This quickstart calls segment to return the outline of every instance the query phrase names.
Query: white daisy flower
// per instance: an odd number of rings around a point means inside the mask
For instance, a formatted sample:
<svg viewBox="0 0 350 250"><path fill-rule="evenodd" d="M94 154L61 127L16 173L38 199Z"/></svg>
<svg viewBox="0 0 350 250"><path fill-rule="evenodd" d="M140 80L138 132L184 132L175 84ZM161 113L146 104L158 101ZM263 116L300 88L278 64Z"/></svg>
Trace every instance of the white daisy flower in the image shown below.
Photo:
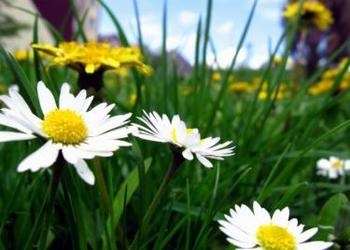
<svg viewBox="0 0 350 250"><path fill-rule="evenodd" d="M343 175L348 171L350 171L350 160L342 160L336 157L332 156L328 159L321 159L317 161L317 170L318 168L317 174L325 176L327 176L331 179L335 179L339 176Z"/></svg>
<svg viewBox="0 0 350 250"><path fill-rule="evenodd" d="M271 217L269 213L256 202L253 205L253 210L249 209L246 205L235 206L235 209L230 209L230 215L225 215L225 220L219 220L220 230L228 236L227 240L239 249L270 250L320 250L329 248L333 243L318 241L305 242L317 233L318 229L316 228L312 228L304 231L304 225L300 224L298 226L298 220L294 218L289 219L289 208L287 207L281 210L276 210Z"/></svg>
<svg viewBox="0 0 350 250"><path fill-rule="evenodd" d="M220 144L219 145L220 137L213 138L209 137L201 140L198 129L187 128L185 123L180 118L178 115L173 116L171 120L164 114L161 116L155 112L146 113L144 110L144 115L137 118L144 123L144 125L132 124L139 129L133 134L136 136L143 139L153 141L165 143L170 143L181 149L183 157L188 160L193 160L195 154L197 158L204 166L209 168L213 166L211 162L207 159L216 159L223 160L223 157L234 155L233 151L234 147L228 147L233 143L230 141Z"/></svg>
<svg viewBox="0 0 350 250"><path fill-rule="evenodd" d="M17 130L16 132L4 131L0 131L0 142L27 140L38 137L46 139L46 143L36 151L25 158L19 165L17 169L20 173L27 170L36 171L42 168L46 168L54 164L61 151L65 160L73 165L82 179L89 184L93 185L95 178L84 159L91 159L96 156L107 157L112 156L114 151L118 149L122 146L130 146L131 144L120 139L127 137L131 129L123 126L129 122L130 114L120 115L111 117L109 113L113 108L115 104L109 105L102 103L89 110L93 97L88 97L85 90L80 91L77 96L73 96L70 92L70 87L66 82L62 85L57 106L53 95L43 82L39 82L37 86L38 97L41 109L44 116L42 119L33 114L21 95L13 88L9 90L9 95L1 95L0 99L7 107L2 109L0 115L0 124Z"/></svg>

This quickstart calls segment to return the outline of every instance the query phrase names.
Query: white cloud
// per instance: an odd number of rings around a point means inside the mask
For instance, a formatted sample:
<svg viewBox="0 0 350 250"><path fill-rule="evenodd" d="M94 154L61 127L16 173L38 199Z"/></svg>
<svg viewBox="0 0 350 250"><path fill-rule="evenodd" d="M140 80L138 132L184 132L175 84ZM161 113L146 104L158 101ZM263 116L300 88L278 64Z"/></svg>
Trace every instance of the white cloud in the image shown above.
<svg viewBox="0 0 350 250"><path fill-rule="evenodd" d="M216 67L225 68L229 67L231 63L236 52L236 48L232 47L227 47L223 49L222 49L217 52L216 59L213 53L208 54L207 59L207 63L209 66ZM246 61L247 57L248 54L246 49L242 48L239 53L237 58L236 65L240 65L242 64Z"/></svg>
<svg viewBox="0 0 350 250"><path fill-rule="evenodd" d="M225 35L230 33L230 31L231 33L234 27L234 23L231 21L227 21L218 26L217 31L221 34L225 34Z"/></svg>
<svg viewBox="0 0 350 250"><path fill-rule="evenodd" d="M218 0L219 3L226 4L230 2L232 0Z"/></svg>
<svg viewBox="0 0 350 250"><path fill-rule="evenodd" d="M183 43L183 37L177 36L178 35L174 35L172 36L168 36L167 39L167 49L170 50L178 49Z"/></svg>
<svg viewBox="0 0 350 250"><path fill-rule="evenodd" d="M255 53L252 58L250 58L248 65L253 69L258 69L262 66L268 62L268 57L269 56L258 53Z"/></svg>
<svg viewBox="0 0 350 250"><path fill-rule="evenodd" d="M154 16L150 15L140 16L140 20L142 35L142 37L145 43L150 49L154 50L158 49L161 45L162 41L162 33L161 22ZM133 29L136 30L136 22L133 22Z"/></svg>
<svg viewBox="0 0 350 250"><path fill-rule="evenodd" d="M186 26L191 26L195 24L197 22L198 18L198 13L193 12L188 10L182 10L179 14L178 19L181 25Z"/></svg>
<svg viewBox="0 0 350 250"><path fill-rule="evenodd" d="M266 4L276 5L280 4L285 3L285 0L259 0L258 3L261 4L268 5Z"/></svg>
<svg viewBox="0 0 350 250"><path fill-rule="evenodd" d="M281 20L282 14L282 10L278 9L270 9L265 8L264 10L260 12L262 16L266 19L270 21L277 22L279 22Z"/></svg>
<svg viewBox="0 0 350 250"><path fill-rule="evenodd" d="M178 36L180 35L172 35L168 36L167 41L167 49L170 50L175 50L180 53L184 56L192 63L195 51L195 49L196 33L193 32L186 35Z"/></svg>

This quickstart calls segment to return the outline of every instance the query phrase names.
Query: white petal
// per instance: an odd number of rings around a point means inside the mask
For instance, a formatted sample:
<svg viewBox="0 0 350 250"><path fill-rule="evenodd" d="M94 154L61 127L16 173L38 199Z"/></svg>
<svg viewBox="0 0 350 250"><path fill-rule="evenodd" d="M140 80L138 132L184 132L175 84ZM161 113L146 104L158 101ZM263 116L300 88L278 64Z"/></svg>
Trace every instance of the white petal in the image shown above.
<svg viewBox="0 0 350 250"><path fill-rule="evenodd" d="M292 218L288 223L287 230L291 232L295 233L299 230L297 229L298 227L298 220L296 218Z"/></svg>
<svg viewBox="0 0 350 250"><path fill-rule="evenodd" d="M262 224L267 224L271 223L271 217L267 210L261 207L259 203L255 201L253 204L253 206L255 217L258 221L257 223Z"/></svg>
<svg viewBox="0 0 350 250"><path fill-rule="evenodd" d="M82 107L81 106L81 111L82 113L87 111L90 106L92 102L94 97L92 96L91 96L87 98L86 99Z"/></svg>
<svg viewBox="0 0 350 250"><path fill-rule="evenodd" d="M253 242L243 242L235 240L231 238L227 238L227 242L228 241L232 244L239 247L246 249L249 249L253 248L256 244Z"/></svg>
<svg viewBox="0 0 350 250"><path fill-rule="evenodd" d="M76 164L74 164L75 167L79 176L87 183L91 185L94 185L95 181L95 178L93 173L89 168L87 164L84 160L80 159L79 159Z"/></svg>
<svg viewBox="0 0 350 250"><path fill-rule="evenodd" d="M37 136L31 135L33 134L28 134L16 132L0 131L0 142L17 141L27 140L35 138Z"/></svg>
<svg viewBox="0 0 350 250"><path fill-rule="evenodd" d="M62 109L66 109L71 107L74 100L74 96L70 93L70 85L67 83L63 83L61 87L61 89L59 99L59 108Z"/></svg>
<svg viewBox="0 0 350 250"><path fill-rule="evenodd" d="M42 135L41 129L41 125L42 121L39 118L32 114L30 117L25 114L17 112L17 111L4 108L5 109L2 109L3 114L10 119L20 124L29 130L34 132L40 135Z"/></svg>
<svg viewBox="0 0 350 250"><path fill-rule="evenodd" d="M133 133L135 127L133 126L131 127L126 127L120 128L113 130L110 131L100 135L96 136L96 138L107 139L107 140L120 139L128 137L129 134Z"/></svg>
<svg viewBox="0 0 350 250"><path fill-rule="evenodd" d="M282 210L283 211L277 210L275 211L272 217L272 220L273 224L278 225L283 227L287 227L288 226L289 218L289 208L287 207Z"/></svg>
<svg viewBox="0 0 350 250"><path fill-rule="evenodd" d="M81 112L82 109L85 103L85 102L87 95L86 90L82 89L84 90L81 90L75 98L74 102L72 106L72 108L78 112Z"/></svg>
<svg viewBox="0 0 350 250"><path fill-rule="evenodd" d="M318 228L314 227L316 228L312 228L308 230L307 230L300 235L297 236L297 241L300 243L304 242L311 238L312 237L317 233L318 229Z"/></svg>
<svg viewBox="0 0 350 250"><path fill-rule="evenodd" d="M228 236L233 239L243 242L251 242L251 235L246 233L247 232L242 231L239 227L229 223L229 222L223 220L221 221L217 221L223 226L219 229L223 232Z"/></svg>
<svg viewBox="0 0 350 250"><path fill-rule="evenodd" d="M333 243L321 241L313 241L311 242L310 242L299 244L297 250L320 250L327 249L333 245Z"/></svg>
<svg viewBox="0 0 350 250"><path fill-rule="evenodd" d="M85 141L87 142L80 145L79 144L79 148L83 150L100 151L109 151L109 152L117 150L120 146L124 146L124 143L120 143L120 141L114 140L100 140L97 138L89 138Z"/></svg>
<svg viewBox="0 0 350 250"><path fill-rule="evenodd" d="M192 151L191 153L190 149L187 149L183 151L182 154L183 157L188 160L193 160L194 157L193 156Z"/></svg>
<svg viewBox="0 0 350 250"><path fill-rule="evenodd" d="M114 116L110 118L103 124L101 126L90 132L90 136L93 136L101 134L111 130L122 126L130 122L127 120L130 118L132 114L130 113L127 114Z"/></svg>
<svg viewBox="0 0 350 250"><path fill-rule="evenodd" d="M72 164L76 164L79 159L79 158L76 153L73 146L64 146L62 149L62 153L65 160L70 163Z"/></svg>
<svg viewBox="0 0 350 250"><path fill-rule="evenodd" d="M321 159L317 161L317 167L320 169L326 169L330 168L330 162L326 159Z"/></svg>
<svg viewBox="0 0 350 250"><path fill-rule="evenodd" d="M160 138L156 136L146 134L142 134L140 131L139 133L135 133L134 136L135 136L142 139L151 141L160 142L164 143L168 141L162 138Z"/></svg>
<svg viewBox="0 0 350 250"><path fill-rule="evenodd" d="M0 100L4 102L8 108L6 108L2 109L3 113L10 118L15 120L24 126L32 131L38 132L39 129L40 131L41 120L33 114L30 110L28 106L20 94L16 91L10 91L10 96L8 96L4 95L0 96Z"/></svg>
<svg viewBox="0 0 350 250"><path fill-rule="evenodd" d="M206 167L208 168L212 168L213 166L211 162L201 155L197 153L196 156L199 161Z"/></svg>
<svg viewBox="0 0 350 250"><path fill-rule="evenodd" d="M40 169L41 168L46 168L52 165L56 160L59 152L59 148L50 141L47 141L43 146L36 151L25 158L19 165L17 169L18 172L22 172L27 170L36 171Z"/></svg>
<svg viewBox="0 0 350 250"><path fill-rule="evenodd" d="M336 162L341 161L339 158L332 156L330 156L329 159L330 162L332 163Z"/></svg>
<svg viewBox="0 0 350 250"><path fill-rule="evenodd" d="M254 248L236 248L236 250L265 250L261 247L256 247Z"/></svg>
<svg viewBox="0 0 350 250"><path fill-rule="evenodd" d="M20 123L20 122L16 120L11 118L12 117L5 116L5 115L0 113L0 124L5 126L10 127L25 133L30 134L33 132L33 131L29 129L25 126Z"/></svg>
<svg viewBox="0 0 350 250"><path fill-rule="evenodd" d="M49 112L55 109L57 109L56 103L54 97L52 93L45 85L42 81L40 81L37 86L37 89L39 101L43 114L45 115Z"/></svg>
<svg viewBox="0 0 350 250"><path fill-rule="evenodd" d="M334 169L329 169L328 174L329 174L329 178L332 179L336 179L338 176L338 174L336 170Z"/></svg>

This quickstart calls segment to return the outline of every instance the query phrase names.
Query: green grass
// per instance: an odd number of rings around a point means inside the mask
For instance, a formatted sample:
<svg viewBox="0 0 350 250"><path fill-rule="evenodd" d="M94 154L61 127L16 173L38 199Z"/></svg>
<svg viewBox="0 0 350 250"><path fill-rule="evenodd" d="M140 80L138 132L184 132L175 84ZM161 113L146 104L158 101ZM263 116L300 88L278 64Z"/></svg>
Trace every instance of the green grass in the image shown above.
<svg viewBox="0 0 350 250"><path fill-rule="evenodd" d="M36 172L16 173L16 167L23 158L43 143L37 139L27 142L0 143L0 249L130 249L212 249L232 249L219 229L217 221L235 204L252 204L256 199L271 212L275 209L287 206L291 209L291 214L308 227L319 226L320 232L316 238L320 240L332 240L349 248L350 220L341 220L350 216L349 191L349 175L333 181L316 174L316 160L334 155L345 159L350 157L350 111L348 90L338 94L334 91L318 96L310 96L307 92L308 87L322 74L326 66L320 69L310 78L292 83L293 71L284 69L297 24L291 27L292 35L282 36L278 48L285 41L282 63L274 69L271 62L263 69L256 71L249 69L235 69L235 62L239 50L242 46L257 7L255 0L247 18L237 51L230 67L221 71L221 81L216 84L211 81L211 69L205 64L210 38L210 22L214 1L208 0L206 15L198 23L194 69L191 75L181 76L169 61L166 53L167 23L167 6L165 1L163 19L163 41L160 65L149 79L132 69L126 77L117 76L112 73L104 74L105 85L101 92L104 100L117 106L113 114L133 113L133 122L144 110L165 113L169 116L179 114L189 127L198 127L203 136L220 136L222 141L233 140L235 147L235 155L222 161L214 161L214 168L206 169L196 161L186 161L169 183L148 223L143 224L143 219L163 179L172 156L168 145L131 138L132 147L119 149L112 157L96 159L88 161L89 166L94 172L97 179L95 186L86 185L78 176L70 165L65 166L53 205L52 213L48 212L46 205L51 196L49 190L53 169ZM12 55L0 48L0 81L7 86L15 82L34 112L40 114L35 88L38 79L43 79L56 96L62 82L69 82L77 92L77 74L73 70L61 67L47 67L46 62L35 54L34 60L17 62ZM268 83L268 97L265 101L258 98L258 93L236 94L229 91L230 75L249 82L260 76L260 89L264 81ZM290 97L280 100L275 99L273 93L284 81L301 86ZM128 34L105 3L99 1L114 23L123 45L129 45ZM140 48L144 48L137 1L133 1L137 19ZM81 26L84 21L75 16L80 26L75 37L86 38ZM33 41L38 41L41 33L34 25ZM345 73L345 68L335 81L339 84ZM191 88L190 93L185 94L181 91L183 87ZM133 93L137 100L129 101ZM32 18L37 25L37 17ZM144 58L149 62L153 58Z"/></svg>

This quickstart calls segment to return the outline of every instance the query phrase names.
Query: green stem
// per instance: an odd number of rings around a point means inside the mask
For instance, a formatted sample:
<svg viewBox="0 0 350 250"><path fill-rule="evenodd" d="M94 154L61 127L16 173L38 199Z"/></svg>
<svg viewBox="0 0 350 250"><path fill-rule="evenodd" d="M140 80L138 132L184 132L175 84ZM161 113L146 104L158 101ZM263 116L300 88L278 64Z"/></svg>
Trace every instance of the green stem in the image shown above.
<svg viewBox="0 0 350 250"><path fill-rule="evenodd" d="M302 64L303 66L305 62L306 64L307 59L305 53L307 38L308 30L306 29L302 29L301 34L300 40L299 55L299 60Z"/></svg>
<svg viewBox="0 0 350 250"><path fill-rule="evenodd" d="M101 91L102 88L104 83L103 80L103 75L104 71L100 69L91 74L87 74L84 70L80 70L79 72L78 79L77 83L79 87L79 89L85 89L87 92L88 96L94 96L94 103L98 103L103 101L103 95Z"/></svg>
<svg viewBox="0 0 350 250"><path fill-rule="evenodd" d="M109 196L107 190L105 179L101 168L100 160L99 158L95 158L94 161L95 172L97 185L102 197L102 202L106 213L110 212L109 211L109 204L110 204L109 200Z"/></svg>
<svg viewBox="0 0 350 250"><path fill-rule="evenodd" d="M59 185L62 172L65 162L61 153L59 153L59 155L54 165L53 166L53 172L52 181L50 187L50 193L48 201L46 205L45 212L43 220L43 227L39 240L39 245L38 249L46 249L47 238L51 219L53 212L55 199Z"/></svg>
<svg viewBox="0 0 350 250"><path fill-rule="evenodd" d="M93 88L97 93L103 86L103 75L104 71L102 70L98 70L93 73L88 74L83 70L82 69L79 73L78 80L78 84L81 90L82 89L87 89Z"/></svg>
<svg viewBox="0 0 350 250"><path fill-rule="evenodd" d="M171 162L167 171L155 195L144 216L142 222L140 229L136 234L136 235L129 249L137 249L136 246L140 244L137 244L142 241L144 229L145 225L148 225L155 211L163 197L166 192L169 183L173 176L174 176L181 165L185 160L182 155L177 149L173 148L172 149L173 155L172 162Z"/></svg>

